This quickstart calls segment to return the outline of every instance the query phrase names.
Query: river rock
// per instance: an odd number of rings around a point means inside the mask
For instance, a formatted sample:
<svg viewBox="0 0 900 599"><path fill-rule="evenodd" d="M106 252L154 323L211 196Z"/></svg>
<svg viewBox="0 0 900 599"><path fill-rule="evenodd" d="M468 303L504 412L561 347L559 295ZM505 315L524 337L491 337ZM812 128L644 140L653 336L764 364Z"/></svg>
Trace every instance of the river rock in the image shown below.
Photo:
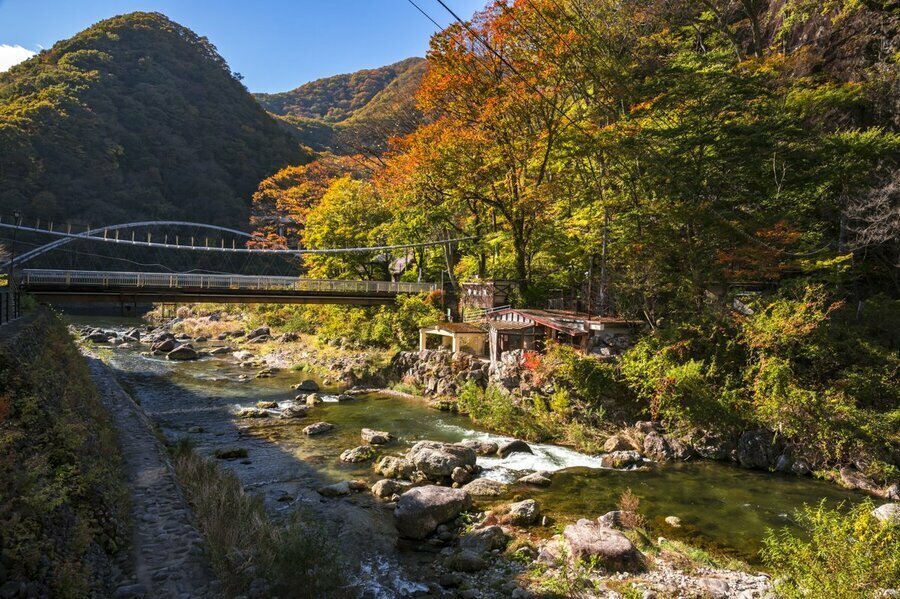
<svg viewBox="0 0 900 599"><path fill-rule="evenodd" d="M519 440L513 440L500 444L497 450L497 455L504 458L514 453L533 453L529 445L525 441Z"/></svg>
<svg viewBox="0 0 900 599"><path fill-rule="evenodd" d="M432 485L428 485L411 489L400 496L394 515L398 531L405 537L416 539L423 539L441 524L454 519L460 513L471 507L471 496L463 490Z"/></svg>
<svg viewBox="0 0 900 599"><path fill-rule="evenodd" d="M664 520L666 524L674 528L681 528L681 519L676 516L667 516Z"/></svg>
<svg viewBox="0 0 900 599"><path fill-rule="evenodd" d="M361 431L361 436L362 440L369 444L376 445L386 444L390 442L392 438L389 432L383 431L378 431L364 427Z"/></svg>
<svg viewBox="0 0 900 599"><path fill-rule="evenodd" d="M444 566L450 570L460 572L474 573L484 569L487 565L484 559L478 553L465 549L461 550L447 557L444 561Z"/></svg>
<svg viewBox="0 0 900 599"><path fill-rule="evenodd" d="M317 491L320 495L327 497L336 497L350 495L351 490L349 481L342 481L337 483L319 488Z"/></svg>
<svg viewBox="0 0 900 599"><path fill-rule="evenodd" d="M352 449L348 449L341 453L340 458L341 461L351 463L358 463L368 461L374 459L375 455L375 451L369 445L364 445Z"/></svg>
<svg viewBox="0 0 900 599"><path fill-rule="evenodd" d="M314 406L323 403L322 397L317 393L311 393L307 395L298 395L295 399L295 401L303 401L308 406Z"/></svg>
<svg viewBox="0 0 900 599"><path fill-rule="evenodd" d="M505 492L505 485L497 481L485 478L477 478L461 488L461 489L474 496L499 496Z"/></svg>
<svg viewBox="0 0 900 599"><path fill-rule="evenodd" d="M457 467L453 469L450 479L454 482L463 485L471 481L473 477L472 471L462 467Z"/></svg>
<svg viewBox="0 0 900 599"><path fill-rule="evenodd" d="M624 451L636 449L623 435L613 435L606 440L603 447L603 451L608 453L616 451Z"/></svg>
<svg viewBox="0 0 900 599"><path fill-rule="evenodd" d="M767 469L774 464L776 456L780 453L780 443L776 442L773 432L762 430L744 432L740 437L738 443L737 454L739 465L746 468Z"/></svg>
<svg viewBox="0 0 900 599"><path fill-rule="evenodd" d="M199 354L194 348L189 345L181 345L166 354L166 359L171 360L185 361L188 360L195 360L199 358Z"/></svg>
<svg viewBox="0 0 900 599"><path fill-rule="evenodd" d="M274 409L278 408L277 402L271 401L258 401L255 406L260 409Z"/></svg>
<svg viewBox="0 0 900 599"><path fill-rule="evenodd" d="M383 479L376 482L371 488L372 494L376 497L383 499L389 499L395 495L399 495L410 488L411 483L394 479Z"/></svg>
<svg viewBox="0 0 900 599"><path fill-rule="evenodd" d="M802 459L796 459L786 453L779 456L776 460L774 468L775 471L787 474L794 474L799 476L803 476L811 474L811 469L806 461Z"/></svg>
<svg viewBox="0 0 900 599"><path fill-rule="evenodd" d="M623 469L642 464L643 460L640 454L636 451L632 450L626 451L617 451L601 455L600 460L601 466L606 468Z"/></svg>
<svg viewBox="0 0 900 599"><path fill-rule="evenodd" d="M304 407L294 405L283 408L279 416L283 419L293 419L305 417L307 415L307 411Z"/></svg>
<svg viewBox="0 0 900 599"><path fill-rule="evenodd" d="M247 408L242 408L237 411L236 416L240 418L265 418L269 416L269 414L266 410L253 407L245 407Z"/></svg>
<svg viewBox="0 0 900 599"><path fill-rule="evenodd" d="M497 454L498 446L496 443L469 439L457 443L457 445L470 448L479 456L488 456Z"/></svg>
<svg viewBox="0 0 900 599"><path fill-rule="evenodd" d="M459 546L463 549L469 550L478 554L482 554L494 550L501 550L505 548L509 541L509 537L500 526L496 525L474 530L462 536L459 541Z"/></svg>
<svg viewBox="0 0 900 599"><path fill-rule="evenodd" d="M170 338L155 343L151 345L151 351L162 353L167 353L175 349L178 345L175 340Z"/></svg>
<svg viewBox="0 0 900 599"><path fill-rule="evenodd" d="M394 456L385 456L375 465L375 472L389 478L396 478L407 479L411 477L415 471L415 466L405 458Z"/></svg>
<svg viewBox="0 0 900 599"><path fill-rule="evenodd" d="M608 512L597 519L598 523L609 528L617 529L621 530L630 528L630 523L636 522L638 518L637 514L631 511L625 510L616 510Z"/></svg>
<svg viewBox="0 0 900 599"><path fill-rule="evenodd" d="M879 494L880 489L871 479L859 472L849 467L842 467L839 472L840 478L840 483L847 488L863 490L863 491L874 494Z"/></svg>
<svg viewBox="0 0 900 599"><path fill-rule="evenodd" d="M209 350L210 355L214 355L215 356L227 354L232 352L232 348L227 346L222 346L224 347L219 347Z"/></svg>
<svg viewBox="0 0 900 599"><path fill-rule="evenodd" d="M547 487L553 483L549 477L549 473L543 472L534 472L518 479L516 482L529 485L541 487Z"/></svg>
<svg viewBox="0 0 900 599"><path fill-rule="evenodd" d="M528 526L536 523L540 517L540 508L536 501L532 499L527 499L509 505L507 513L503 519L504 522L516 526Z"/></svg>
<svg viewBox="0 0 900 599"><path fill-rule="evenodd" d="M891 522L896 524L900 524L900 503L886 503L874 509L872 513L873 516L880 521L885 522Z"/></svg>
<svg viewBox="0 0 900 599"><path fill-rule="evenodd" d="M240 362L244 362L250 360L254 357L254 353L244 350L240 350L242 351L237 351L232 354L235 359Z"/></svg>
<svg viewBox="0 0 900 599"><path fill-rule="evenodd" d="M406 455L406 459L414 465L417 470L430 480L438 480L442 478L451 476L454 468L459 467L474 466L476 462L476 456L473 450L463 446L431 441L420 441L413 446Z"/></svg>
<svg viewBox="0 0 900 599"><path fill-rule="evenodd" d="M330 431L334 428L334 425L326 422L318 422L308 426L304 428L302 432L307 435L310 436L321 434Z"/></svg>
<svg viewBox="0 0 900 599"><path fill-rule="evenodd" d="M886 487L883 492L882 495L884 498L892 500L900 500L900 484L895 483Z"/></svg>
<svg viewBox="0 0 900 599"><path fill-rule="evenodd" d="M563 536L571 560L589 562L592 558L596 558L601 566L610 571L623 572L635 572L642 571L645 567L645 561L643 556L626 536L618 531L604 526L591 520L581 519L575 524L569 525L564 529Z"/></svg>
<svg viewBox="0 0 900 599"><path fill-rule="evenodd" d="M270 331L269 327L263 326L252 330L247 333L246 338L249 340L257 339L257 338L270 335Z"/></svg>
<svg viewBox="0 0 900 599"><path fill-rule="evenodd" d="M307 379L293 386L293 388L302 391L310 392L314 392L319 391L319 385L313 379Z"/></svg>
<svg viewBox="0 0 900 599"><path fill-rule="evenodd" d="M336 396L337 401L341 403L349 401L356 399L353 395L345 393L343 393Z"/></svg>

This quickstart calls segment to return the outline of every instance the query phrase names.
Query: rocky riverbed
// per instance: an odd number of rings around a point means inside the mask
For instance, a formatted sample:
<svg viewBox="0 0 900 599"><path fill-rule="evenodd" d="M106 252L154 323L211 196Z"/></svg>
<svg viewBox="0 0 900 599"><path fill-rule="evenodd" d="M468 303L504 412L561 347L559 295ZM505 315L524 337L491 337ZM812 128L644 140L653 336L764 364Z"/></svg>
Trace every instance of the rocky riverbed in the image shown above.
<svg viewBox="0 0 900 599"><path fill-rule="evenodd" d="M624 438L596 457L553 445L529 444L476 429L463 416L434 410L421 400L348 388L349 380L368 368L365 358L347 359L329 376L309 374L310 355L300 358L290 339L273 347L269 331L222 331L211 337L181 336L166 329L120 326L76 330L99 347L111 348L107 358L121 381L171 442L189 436L201 454L213 457L237 475L247 491L262 497L272 518L283 518L298 509L308 510L328 526L344 553L360 564L357 587L366 596L526 597L541 593L575 575L585 596L616 596L631 588L650 596L765 596L771 587L768 578L751 570L700 567L685 556L681 540L752 561L766 526L790 525L789 513L804 502L857 500L861 497L812 479L766 474L708 462L660 464L646 457L659 432L647 427L640 452ZM626 517L611 515L625 489L633 489L653 537L637 538ZM169 354L185 345L196 354L184 361ZM597 567L581 571L569 561L575 555ZM303 363L303 371L291 369L293 360Z"/></svg>

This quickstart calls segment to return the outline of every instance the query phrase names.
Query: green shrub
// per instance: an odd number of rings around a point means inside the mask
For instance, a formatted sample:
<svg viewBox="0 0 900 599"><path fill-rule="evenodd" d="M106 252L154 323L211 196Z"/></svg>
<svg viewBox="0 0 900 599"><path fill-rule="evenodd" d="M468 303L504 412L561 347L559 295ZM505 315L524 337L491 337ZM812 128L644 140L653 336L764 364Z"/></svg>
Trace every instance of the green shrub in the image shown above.
<svg viewBox="0 0 900 599"><path fill-rule="evenodd" d="M83 597L95 590L103 595L104 591L96 586L105 579L103 556L116 556L129 543L130 501L125 482L115 427L96 390L87 367L61 322L46 310L39 310L30 321L22 320L20 333L0 345L0 525L0 550L4 581L28 580L38 583L39 594L57 597Z"/></svg>
<svg viewBox="0 0 900 599"><path fill-rule="evenodd" d="M288 331L316 335L325 343L341 338L350 346L407 349L417 348L419 327L436 323L440 318L440 310L434 305L435 297L424 295L398 296L394 304L380 307L367 307L332 305L281 305L267 304L254 307L251 321L255 324L264 324Z"/></svg>
<svg viewBox="0 0 900 599"><path fill-rule="evenodd" d="M280 596L343 597L349 596L345 564L324 530L312 517L298 513L284 525L276 525L268 519L261 498L247 495L238 479L209 460L197 455L188 441L182 441L173 450L176 473L193 507L195 516L204 535L213 567L231 594L244 594L254 578L262 575Z"/></svg>
<svg viewBox="0 0 900 599"><path fill-rule="evenodd" d="M832 511L826 508L824 502L816 507L806 507L796 514L798 522L805 530L806 536L797 536L787 529L778 532L770 531L764 542L763 559L773 569L778 596L787 599L871 598L877 590L897 588L900 583L900 526L894 523L880 522L872 515L873 503L868 500L855 506L845 514L840 507Z"/></svg>

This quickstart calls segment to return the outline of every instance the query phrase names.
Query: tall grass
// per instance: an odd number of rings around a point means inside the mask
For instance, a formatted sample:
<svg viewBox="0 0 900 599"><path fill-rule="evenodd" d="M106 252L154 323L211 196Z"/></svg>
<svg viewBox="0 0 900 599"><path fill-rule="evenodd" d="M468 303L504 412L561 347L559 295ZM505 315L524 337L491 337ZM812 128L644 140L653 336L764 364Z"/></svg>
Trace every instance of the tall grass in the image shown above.
<svg viewBox="0 0 900 599"><path fill-rule="evenodd" d="M235 475L221 469L213 462L196 454L188 441L181 441L173 450L174 463L177 475L188 496L201 529L206 538L212 565L230 595L245 593L253 579L262 578L269 582L271 594L283 597L307 597L338 598L351 596L345 565L322 527L299 512L284 525L275 524L268 519L261 499L247 495Z"/></svg>

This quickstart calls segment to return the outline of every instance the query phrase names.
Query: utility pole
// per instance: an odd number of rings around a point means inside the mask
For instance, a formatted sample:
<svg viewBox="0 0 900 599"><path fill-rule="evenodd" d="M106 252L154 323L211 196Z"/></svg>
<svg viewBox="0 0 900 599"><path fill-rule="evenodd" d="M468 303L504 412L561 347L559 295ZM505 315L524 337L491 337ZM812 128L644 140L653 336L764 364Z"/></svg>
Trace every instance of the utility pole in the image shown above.
<svg viewBox="0 0 900 599"><path fill-rule="evenodd" d="M13 213L15 227L13 231L13 235L11 247L8 279L7 283L8 287L11 291L15 291L14 269L15 253L16 247L17 233L21 218L20 212L18 210Z"/></svg>
<svg viewBox="0 0 900 599"><path fill-rule="evenodd" d="M604 205L604 222L602 236L601 261L600 286L600 298L599 315L602 317L606 312L606 269L607 247L607 242L609 221L608 208Z"/></svg>

